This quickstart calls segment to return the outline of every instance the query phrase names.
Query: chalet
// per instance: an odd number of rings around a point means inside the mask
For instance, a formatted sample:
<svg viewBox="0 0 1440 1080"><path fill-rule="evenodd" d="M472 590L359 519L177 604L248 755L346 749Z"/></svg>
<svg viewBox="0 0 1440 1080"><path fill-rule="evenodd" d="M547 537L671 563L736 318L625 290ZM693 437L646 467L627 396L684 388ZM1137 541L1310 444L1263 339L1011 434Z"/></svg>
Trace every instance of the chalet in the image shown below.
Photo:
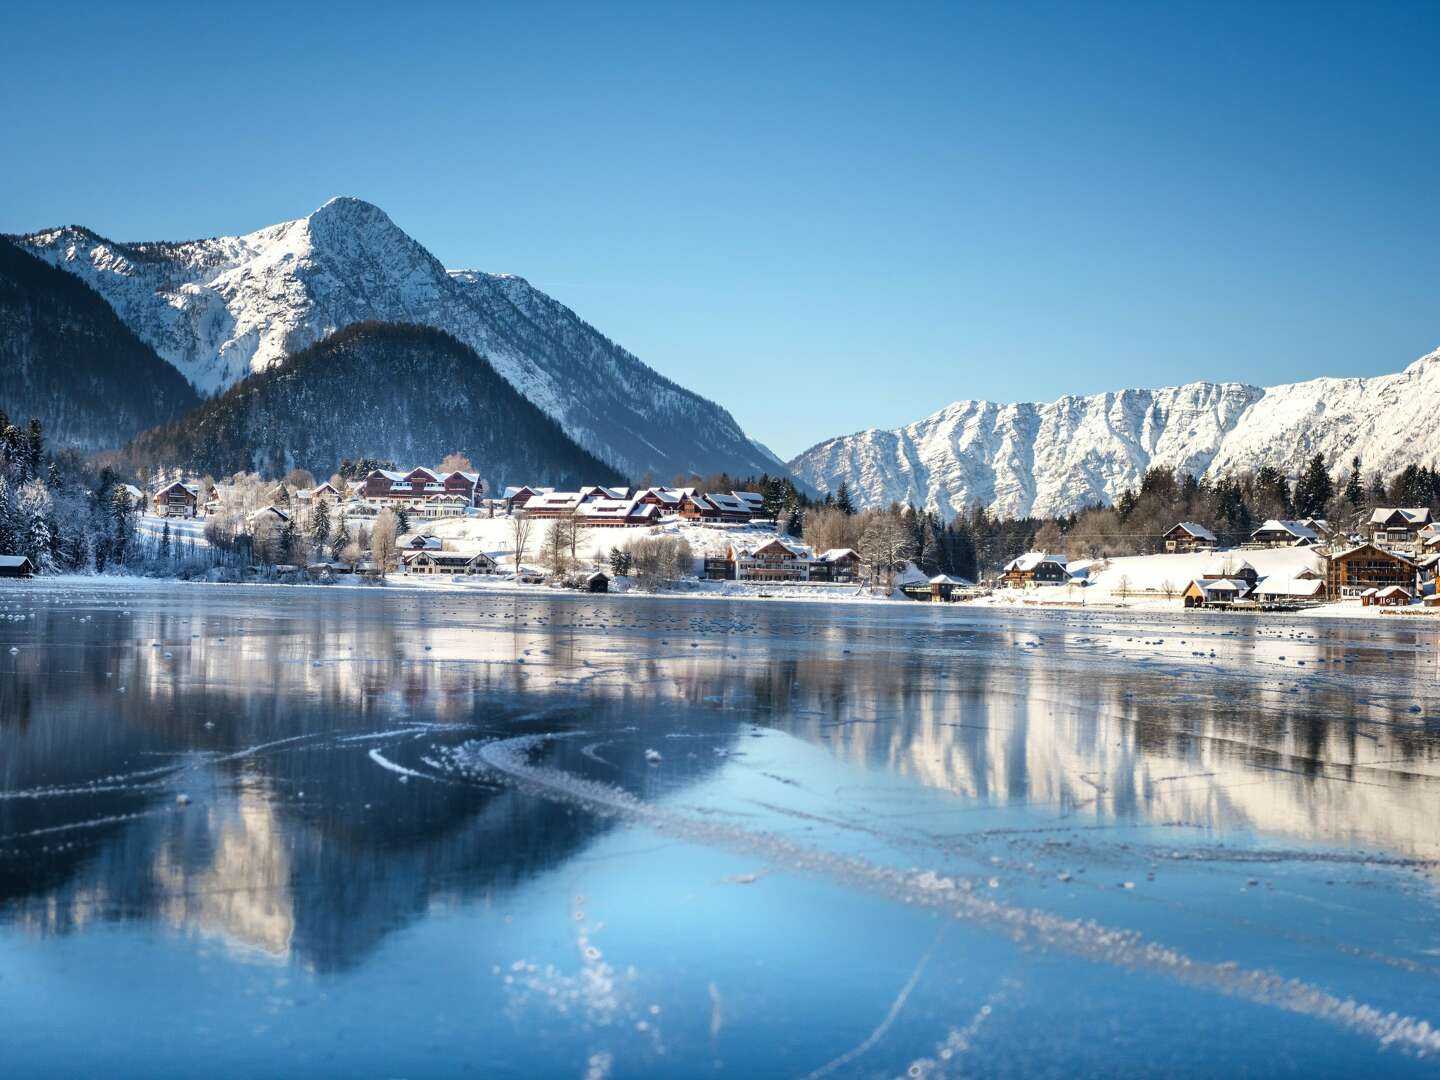
<svg viewBox="0 0 1440 1080"><path fill-rule="evenodd" d="M35 571L34 565L27 556L6 554L0 556L0 578L19 578L32 576Z"/></svg>
<svg viewBox="0 0 1440 1080"><path fill-rule="evenodd" d="M751 516L748 505L734 494L716 493L709 493L705 497L714 510L714 516L723 522L740 523L748 522Z"/></svg>
<svg viewBox="0 0 1440 1080"><path fill-rule="evenodd" d="M764 511L764 502L763 497L760 493L743 491L732 491L731 494L745 506L749 514L753 517L763 515Z"/></svg>
<svg viewBox="0 0 1440 1080"><path fill-rule="evenodd" d="M583 499L590 500L595 499L626 500L630 494L628 488L620 487L612 488L596 485L581 487L580 492Z"/></svg>
<svg viewBox="0 0 1440 1080"><path fill-rule="evenodd" d="M1409 605L1413 599L1412 591L1400 585L1392 585L1382 588L1376 588L1366 589L1360 596L1362 606L1395 607L1401 607Z"/></svg>
<svg viewBox="0 0 1440 1080"><path fill-rule="evenodd" d="M248 520L253 528L262 527L282 527L291 521L291 516L287 511L272 504L255 511L249 515Z"/></svg>
<svg viewBox="0 0 1440 1080"><path fill-rule="evenodd" d="M778 537L772 540L753 545L729 545L728 557L735 567L735 581L776 582L808 581L813 551L805 545Z"/></svg>
<svg viewBox="0 0 1440 1080"><path fill-rule="evenodd" d="M1415 587L1417 567L1409 558L1371 543L1363 543L1329 556L1327 572L1327 593L1332 600L1361 598L1367 589L1385 589L1394 584L1410 590Z"/></svg>
<svg viewBox="0 0 1440 1080"><path fill-rule="evenodd" d="M642 503L658 507L662 513L674 514L678 512L679 494L669 489L652 487L647 489L638 496Z"/></svg>
<svg viewBox="0 0 1440 1080"><path fill-rule="evenodd" d="M549 492L551 488L533 488L529 486L512 487L505 488L502 496L505 503L507 512L513 512L524 507L529 500L537 495Z"/></svg>
<svg viewBox="0 0 1440 1080"><path fill-rule="evenodd" d="M1164 534L1165 550L1170 553L1189 553L1197 551L1210 551L1216 548L1218 541L1212 532L1204 526L1194 522L1179 522Z"/></svg>
<svg viewBox="0 0 1440 1080"><path fill-rule="evenodd" d="M154 513L159 516L193 518L197 516L199 504L199 488L198 484L176 481L162 487L155 492L152 498Z"/></svg>
<svg viewBox="0 0 1440 1080"><path fill-rule="evenodd" d="M443 550L443 541L438 537L428 534L412 533L400 536L396 540L397 549L408 551L419 551L423 550L436 551Z"/></svg>
<svg viewBox="0 0 1440 1080"><path fill-rule="evenodd" d="M457 516L480 504L484 494L484 485L477 473L458 471L444 472L418 467L406 472L380 469L372 470L360 484L359 497L375 507L416 508L423 517Z"/></svg>
<svg viewBox="0 0 1440 1080"><path fill-rule="evenodd" d="M1007 563L1002 571L1000 581L1002 587L1017 588L1062 585L1069 581L1065 558L1040 552L1029 552Z"/></svg>
<svg viewBox="0 0 1440 1080"><path fill-rule="evenodd" d="M1418 550L1427 553L1440 553L1440 523L1432 522L1417 532Z"/></svg>
<svg viewBox="0 0 1440 1080"><path fill-rule="evenodd" d="M1245 582L1248 589L1253 589L1259 580L1258 571L1247 561L1227 556L1212 558L1201 576L1201 580L1210 580L1233 579Z"/></svg>
<svg viewBox="0 0 1440 1080"><path fill-rule="evenodd" d="M1312 525L1302 521L1286 519L1269 519L1251 534L1250 543L1257 546L1272 547L1308 546L1318 543L1322 538L1318 529Z"/></svg>
<svg viewBox="0 0 1440 1080"><path fill-rule="evenodd" d="M586 591L593 593L607 593L609 589L610 577L602 571L596 571L588 576L585 580Z"/></svg>
<svg viewBox="0 0 1440 1080"><path fill-rule="evenodd" d="M493 573L497 567L495 561L483 552L451 552L431 550L406 551L401 558L406 574L468 574Z"/></svg>
<svg viewBox="0 0 1440 1080"><path fill-rule="evenodd" d="M1326 599L1326 578L1322 570L1306 567L1290 576L1270 575L1258 580L1251 593L1251 598L1264 602L1276 603L1283 602L1311 602Z"/></svg>
<svg viewBox="0 0 1440 1080"><path fill-rule="evenodd" d="M811 568L811 579L845 583L860 581L862 571L860 555L851 548L841 549L828 549L817 556Z"/></svg>
<svg viewBox="0 0 1440 1080"><path fill-rule="evenodd" d="M1252 583L1242 578L1199 578L1191 581L1182 594L1183 603L1186 608L1203 607L1219 604L1228 604L1245 598L1251 591Z"/></svg>
<svg viewBox="0 0 1440 1080"><path fill-rule="evenodd" d="M911 599L927 602L949 602L956 599L956 594L974 586L964 579L943 574L939 574L927 580L915 582L907 582L899 586L904 595Z"/></svg>
<svg viewBox="0 0 1440 1080"><path fill-rule="evenodd" d="M1376 508L1372 512L1369 524L1369 541L1377 546L1415 551L1420 532L1432 522L1429 508Z"/></svg>
<svg viewBox="0 0 1440 1080"><path fill-rule="evenodd" d="M593 498L580 504L574 511L575 521L590 527L640 527L655 524L660 515L656 506L642 503L636 498Z"/></svg>
<svg viewBox="0 0 1440 1080"><path fill-rule="evenodd" d="M573 516L582 502L582 495L578 492L567 492L548 491L532 495L517 511L527 517L538 518L557 518Z"/></svg>
<svg viewBox="0 0 1440 1080"><path fill-rule="evenodd" d="M676 511L682 519L693 521L711 521L720 519L720 511L709 499L706 495L698 493L693 487L680 490Z"/></svg>

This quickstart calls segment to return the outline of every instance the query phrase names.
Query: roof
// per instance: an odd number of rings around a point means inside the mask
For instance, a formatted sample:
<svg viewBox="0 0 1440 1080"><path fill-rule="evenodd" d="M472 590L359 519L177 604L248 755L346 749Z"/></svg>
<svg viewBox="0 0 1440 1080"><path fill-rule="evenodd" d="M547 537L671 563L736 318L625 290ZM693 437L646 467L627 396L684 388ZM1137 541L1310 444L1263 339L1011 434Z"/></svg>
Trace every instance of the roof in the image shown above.
<svg viewBox="0 0 1440 1080"><path fill-rule="evenodd" d="M1390 585L1377 591L1375 595L1382 597L1397 595L1404 595L1409 598L1412 595L1409 589L1399 585Z"/></svg>
<svg viewBox="0 0 1440 1080"><path fill-rule="evenodd" d="M827 562L835 562L852 557L856 559L860 558L859 554L854 549L848 548L837 548L833 549L828 549L817 556L820 561Z"/></svg>
<svg viewBox="0 0 1440 1080"><path fill-rule="evenodd" d="M1299 597L1313 597L1323 591L1325 583L1321 578L1282 578L1267 577L1256 586L1255 593L1262 595Z"/></svg>
<svg viewBox="0 0 1440 1080"><path fill-rule="evenodd" d="M1332 553L1328 556L1331 561L1342 559L1364 549L1368 548L1378 552L1389 558L1405 563L1412 567L1416 565L1413 560L1392 550L1380 547L1367 541L1355 545L1342 551Z"/></svg>
<svg viewBox="0 0 1440 1080"><path fill-rule="evenodd" d="M1318 538L1318 533L1317 529L1300 521L1288 519L1269 519L1253 532L1251 537L1267 532L1284 532L1298 539L1314 540Z"/></svg>
<svg viewBox="0 0 1440 1080"><path fill-rule="evenodd" d="M33 565L27 556L19 555L0 555L0 567L9 568L18 568L27 565Z"/></svg>
<svg viewBox="0 0 1440 1080"><path fill-rule="evenodd" d="M962 578L948 575L941 573L929 579L929 584L945 584L969 587L972 583Z"/></svg>
<svg viewBox="0 0 1440 1080"><path fill-rule="evenodd" d="M156 490L155 495L157 497L166 493L177 487L181 488L189 494L194 496L198 496L199 490L199 485L194 483L178 481L178 480L162 486Z"/></svg>
<svg viewBox="0 0 1440 1080"><path fill-rule="evenodd" d="M1428 508L1375 508L1372 512L1370 519L1371 525L1389 524L1398 515L1405 525L1420 526L1430 522L1430 512Z"/></svg>
<svg viewBox="0 0 1440 1080"><path fill-rule="evenodd" d="M1178 528L1183 530L1193 537L1214 542L1218 542L1214 534L1206 527L1197 523L1188 521L1183 521L1171 528L1170 533Z"/></svg>
<svg viewBox="0 0 1440 1080"><path fill-rule="evenodd" d="M806 545L779 536L760 542L744 545L737 545L735 549L738 556L748 557L760 551L778 544L797 558L812 558L813 549Z"/></svg>
<svg viewBox="0 0 1440 1080"><path fill-rule="evenodd" d="M1229 592L1244 593L1250 590L1250 583L1243 579L1225 578L1217 579L1196 579L1191 583L1203 592Z"/></svg>
<svg viewBox="0 0 1440 1080"><path fill-rule="evenodd" d="M1056 565L1064 572L1066 563L1064 557L1047 554L1042 552L1028 552L1013 560L1004 567L1003 572L1019 571L1023 572L1033 570L1045 563L1052 563Z"/></svg>

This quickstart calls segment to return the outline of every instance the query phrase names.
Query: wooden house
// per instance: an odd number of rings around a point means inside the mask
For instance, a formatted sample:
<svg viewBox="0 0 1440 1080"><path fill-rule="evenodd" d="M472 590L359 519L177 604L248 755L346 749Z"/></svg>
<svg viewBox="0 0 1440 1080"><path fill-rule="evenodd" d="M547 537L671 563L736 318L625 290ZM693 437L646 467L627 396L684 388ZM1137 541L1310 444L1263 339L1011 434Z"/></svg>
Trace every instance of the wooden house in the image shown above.
<svg viewBox="0 0 1440 1080"><path fill-rule="evenodd" d="M0 578L20 578L33 576L35 570L34 565L28 557L21 555L5 554L0 556Z"/></svg>
<svg viewBox="0 0 1440 1080"><path fill-rule="evenodd" d="M972 587L972 583L960 578L943 574L939 574L925 581L907 582L900 586L900 590L908 598L925 602L951 602L964 590Z"/></svg>
<svg viewBox="0 0 1440 1080"><path fill-rule="evenodd" d="M675 510L682 519L693 521L712 521L720 519L720 511L706 496L693 489L683 489L680 493Z"/></svg>
<svg viewBox="0 0 1440 1080"><path fill-rule="evenodd" d="M585 580L586 591L593 593L607 593L609 588L610 581L610 577L602 571L596 571L588 576Z"/></svg>
<svg viewBox="0 0 1440 1080"><path fill-rule="evenodd" d="M192 518L197 517L199 504L199 485L175 481L162 487L155 492L152 498L154 512L157 516Z"/></svg>
<svg viewBox="0 0 1440 1080"><path fill-rule="evenodd" d="M508 487L504 489L503 496L507 511L512 513L519 509L523 509L530 499L552 489L544 488L535 488L523 485L518 487Z"/></svg>
<svg viewBox="0 0 1440 1080"><path fill-rule="evenodd" d="M829 549L819 554L812 565L811 572L811 580L823 580L841 583L850 583L859 581L862 575L862 566L860 556L852 549Z"/></svg>
<svg viewBox="0 0 1440 1080"><path fill-rule="evenodd" d="M484 552L451 552L431 550L406 551L401 557L406 574L466 574L493 573L497 567L495 561Z"/></svg>
<svg viewBox="0 0 1440 1080"><path fill-rule="evenodd" d="M1318 543L1322 538L1317 528L1305 522L1288 519L1269 519L1251 534L1250 541L1253 545L1267 547L1309 546Z"/></svg>
<svg viewBox="0 0 1440 1080"><path fill-rule="evenodd" d="M1392 607L1400 607L1407 606L1413 601L1413 591L1400 585L1393 585L1382 588L1365 589L1360 598L1363 606Z"/></svg>
<svg viewBox="0 0 1440 1080"><path fill-rule="evenodd" d="M1211 551L1217 547L1218 541L1212 532L1204 526L1194 522L1186 522L1182 521L1174 526L1164 534L1165 551L1169 553L1191 553L1197 551Z"/></svg>
<svg viewBox="0 0 1440 1080"><path fill-rule="evenodd" d="M1029 552L1006 564L1001 573L1000 582L1002 587L1017 588L1063 585L1070 581L1064 557L1038 552Z"/></svg>
<svg viewBox="0 0 1440 1080"><path fill-rule="evenodd" d="M774 582L809 581L812 551L804 544L778 538L756 545L729 545L728 557L735 564L735 579L739 581Z"/></svg>
<svg viewBox="0 0 1440 1080"><path fill-rule="evenodd" d="M1432 522L1429 508L1376 508L1372 512L1369 524L1370 542L1382 547L1412 551L1416 549L1420 532Z"/></svg>
<svg viewBox="0 0 1440 1080"><path fill-rule="evenodd" d="M1327 570L1327 593L1332 600L1355 599L1361 598L1367 589L1386 589L1394 584L1413 591L1416 583L1417 565L1407 557L1372 543L1364 543L1329 556Z"/></svg>
<svg viewBox="0 0 1440 1080"><path fill-rule="evenodd" d="M1246 598L1253 587L1253 583L1241 578L1206 578L1193 579L1182 594L1182 600L1185 608L1205 607L1221 604L1229 604Z"/></svg>

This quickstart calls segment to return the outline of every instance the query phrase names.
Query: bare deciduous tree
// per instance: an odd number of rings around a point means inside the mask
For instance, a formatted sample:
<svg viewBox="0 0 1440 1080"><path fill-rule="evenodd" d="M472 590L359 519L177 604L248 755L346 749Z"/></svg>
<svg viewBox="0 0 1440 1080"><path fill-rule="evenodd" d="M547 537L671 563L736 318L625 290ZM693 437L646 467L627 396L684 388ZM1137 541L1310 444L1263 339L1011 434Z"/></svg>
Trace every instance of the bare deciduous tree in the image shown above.
<svg viewBox="0 0 1440 1080"><path fill-rule="evenodd" d="M512 553L515 569L518 573L528 547L532 524L529 517L521 513L512 514L511 525Z"/></svg>
<svg viewBox="0 0 1440 1080"><path fill-rule="evenodd" d="M386 574L396 556L396 540L399 529L398 519L391 509L385 508L377 517L370 533L370 550L372 556L382 577Z"/></svg>

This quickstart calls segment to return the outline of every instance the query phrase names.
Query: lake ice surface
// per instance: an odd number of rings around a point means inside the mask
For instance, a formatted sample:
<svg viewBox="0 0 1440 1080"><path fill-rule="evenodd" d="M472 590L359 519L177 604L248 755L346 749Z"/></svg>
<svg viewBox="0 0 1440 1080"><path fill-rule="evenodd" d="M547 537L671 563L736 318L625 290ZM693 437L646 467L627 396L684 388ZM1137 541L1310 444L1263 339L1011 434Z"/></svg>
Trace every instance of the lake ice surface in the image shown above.
<svg viewBox="0 0 1440 1080"><path fill-rule="evenodd" d="M7 1077L65 1075L670 1076L1433 1075L1440 1071L1440 685L1431 623L1074 612L1010 614L923 605L820 605L541 594L480 597L412 592L40 581L0 586L0 1037Z"/></svg>

